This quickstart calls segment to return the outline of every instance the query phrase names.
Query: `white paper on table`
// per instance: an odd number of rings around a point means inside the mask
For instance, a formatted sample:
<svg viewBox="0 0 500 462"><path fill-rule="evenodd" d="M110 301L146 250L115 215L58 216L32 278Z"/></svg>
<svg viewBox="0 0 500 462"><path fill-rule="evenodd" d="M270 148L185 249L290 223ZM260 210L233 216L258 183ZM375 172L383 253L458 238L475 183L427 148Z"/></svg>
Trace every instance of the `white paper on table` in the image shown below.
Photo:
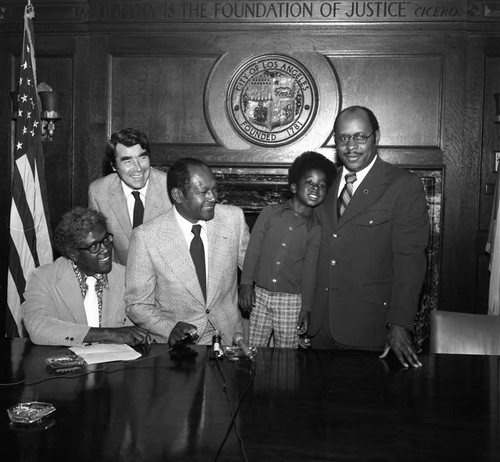
<svg viewBox="0 0 500 462"><path fill-rule="evenodd" d="M71 347L69 349L79 356L83 358L87 364L94 364L115 361L125 361L134 360L142 356L129 345L123 344L102 344L96 343L87 346Z"/></svg>

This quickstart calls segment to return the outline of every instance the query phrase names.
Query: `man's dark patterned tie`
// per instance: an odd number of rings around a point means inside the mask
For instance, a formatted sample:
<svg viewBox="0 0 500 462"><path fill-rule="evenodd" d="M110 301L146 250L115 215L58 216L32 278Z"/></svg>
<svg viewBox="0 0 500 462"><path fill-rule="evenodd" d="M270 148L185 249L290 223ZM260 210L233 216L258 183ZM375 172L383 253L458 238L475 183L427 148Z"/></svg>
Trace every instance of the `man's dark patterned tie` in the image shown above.
<svg viewBox="0 0 500 462"><path fill-rule="evenodd" d="M201 225L193 225L192 230L191 230L194 235L190 245L190 253L192 257L195 267L198 278L205 299L206 301L206 278L205 259L205 255L203 242L200 236L201 229Z"/></svg>
<svg viewBox="0 0 500 462"><path fill-rule="evenodd" d="M132 194L134 196L135 200L134 208L133 213L133 228L134 228L142 224L143 220L144 210L144 206L142 200L141 200L139 191L133 191Z"/></svg>

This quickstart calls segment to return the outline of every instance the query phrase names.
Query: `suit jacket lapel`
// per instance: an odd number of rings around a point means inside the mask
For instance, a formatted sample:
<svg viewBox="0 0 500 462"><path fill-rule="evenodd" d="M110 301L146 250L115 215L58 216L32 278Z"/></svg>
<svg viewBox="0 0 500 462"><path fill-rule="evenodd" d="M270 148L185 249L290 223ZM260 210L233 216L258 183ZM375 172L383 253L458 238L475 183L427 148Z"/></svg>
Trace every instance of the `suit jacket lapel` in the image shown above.
<svg viewBox="0 0 500 462"><path fill-rule="evenodd" d="M159 215L157 211L162 204L162 197L159 193L166 189L166 182L164 185L163 183L156 173L155 169L151 169L151 173L149 179L149 183L146 194L146 200L144 212L144 223Z"/></svg>
<svg viewBox="0 0 500 462"><path fill-rule="evenodd" d="M128 212L127 202L121 185L121 181L118 175L116 175L116 179L112 184L109 189L109 200L110 206L113 212L125 235L130 237L132 230L132 226Z"/></svg>
<svg viewBox="0 0 500 462"><path fill-rule="evenodd" d="M174 213L174 206L162 217L162 225L158 231L157 250L158 255L185 286L188 291L204 306L205 302L198 280L195 268L188 247Z"/></svg>
<svg viewBox="0 0 500 462"><path fill-rule="evenodd" d="M207 222L207 226L209 247L208 262L209 270L208 277L207 300L207 306L216 298L221 279L221 270L227 262L224 261L226 253L224 251L227 247L227 231L218 218L214 217L215 218Z"/></svg>
<svg viewBox="0 0 500 462"><path fill-rule="evenodd" d="M344 213L338 223L338 227L342 226L353 218L375 201L377 200L381 193L382 187L386 182L385 164L378 156L373 166L361 184L359 185L351 199Z"/></svg>
<svg viewBox="0 0 500 462"><path fill-rule="evenodd" d="M61 259L62 264L58 268L56 276L57 282L55 289L59 294L61 301L72 315L76 324L87 324L87 320L85 314L85 310L83 306L83 299L81 295L81 291L76 277L71 266L70 260L62 261Z"/></svg>
<svg viewBox="0 0 500 462"><path fill-rule="evenodd" d="M341 180L341 175L337 175L334 181L330 187L324 202L321 206L319 206L323 208L323 217L319 217L323 225L328 223L334 230L337 226L337 199L338 191Z"/></svg>
<svg viewBox="0 0 500 462"><path fill-rule="evenodd" d="M123 301L123 297L124 295L123 291L117 291L116 288L122 286L124 281L118 281L114 274L112 270L108 275L108 280L110 289L103 292L102 305L102 320L101 324L104 325L112 326L116 324L117 309L119 304Z"/></svg>

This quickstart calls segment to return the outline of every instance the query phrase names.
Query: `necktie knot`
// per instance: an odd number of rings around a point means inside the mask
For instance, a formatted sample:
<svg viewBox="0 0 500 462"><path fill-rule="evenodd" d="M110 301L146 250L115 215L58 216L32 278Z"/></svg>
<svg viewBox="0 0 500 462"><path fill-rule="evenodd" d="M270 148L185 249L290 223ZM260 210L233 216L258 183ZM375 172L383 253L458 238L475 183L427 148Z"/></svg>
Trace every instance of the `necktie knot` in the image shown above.
<svg viewBox="0 0 500 462"><path fill-rule="evenodd" d="M353 183L357 180L356 173L349 173L345 175L345 179L346 183L352 184Z"/></svg>
<svg viewBox="0 0 500 462"><path fill-rule="evenodd" d="M192 228L191 232L193 233L195 237L200 237L201 229L201 225L197 224L195 225L193 225Z"/></svg>
<svg viewBox="0 0 500 462"><path fill-rule="evenodd" d="M87 276L86 279L87 288L90 288L95 287L96 283L97 283L97 279L93 276Z"/></svg>
<svg viewBox="0 0 500 462"><path fill-rule="evenodd" d="M135 190L136 191L132 191L132 195L134 196L135 200L140 200L140 192Z"/></svg>

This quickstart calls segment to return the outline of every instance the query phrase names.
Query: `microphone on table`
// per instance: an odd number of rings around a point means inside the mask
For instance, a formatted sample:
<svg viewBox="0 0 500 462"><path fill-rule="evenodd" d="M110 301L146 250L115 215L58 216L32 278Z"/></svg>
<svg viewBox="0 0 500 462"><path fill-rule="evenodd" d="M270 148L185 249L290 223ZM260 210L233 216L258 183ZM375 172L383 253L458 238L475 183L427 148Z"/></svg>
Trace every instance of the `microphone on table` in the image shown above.
<svg viewBox="0 0 500 462"><path fill-rule="evenodd" d="M213 353L214 357L219 358L223 356L223 351L221 347L221 337L218 331L216 329L216 331L212 338L212 345Z"/></svg>
<svg viewBox="0 0 500 462"><path fill-rule="evenodd" d="M188 347L188 344L194 343L199 337L197 330L195 326L184 332L183 337L178 340L170 347L169 351L172 358L178 359L186 357L193 357L197 355L197 352Z"/></svg>
<svg viewBox="0 0 500 462"><path fill-rule="evenodd" d="M246 343L243 336L240 332L236 332L233 337L233 344L239 347L243 353L248 359L253 360L254 360L254 356L248 345Z"/></svg>

